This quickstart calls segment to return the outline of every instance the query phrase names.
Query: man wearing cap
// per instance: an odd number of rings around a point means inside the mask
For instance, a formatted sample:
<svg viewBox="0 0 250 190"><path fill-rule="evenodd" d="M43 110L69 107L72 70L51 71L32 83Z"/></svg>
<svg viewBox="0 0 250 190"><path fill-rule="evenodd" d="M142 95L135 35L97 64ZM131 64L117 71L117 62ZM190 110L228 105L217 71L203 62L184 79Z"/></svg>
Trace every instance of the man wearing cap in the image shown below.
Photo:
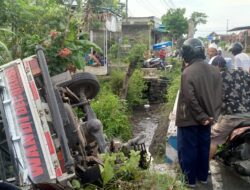
<svg viewBox="0 0 250 190"><path fill-rule="evenodd" d="M217 50L218 48L216 44L215 43L211 43L208 48L208 53L207 51L208 56L210 59L208 63L209 64L211 64L213 60L217 55L218 54Z"/></svg>
<svg viewBox="0 0 250 190"><path fill-rule="evenodd" d="M223 103L221 109L221 114L219 118L217 123L213 127L211 133L210 158L211 160L217 152L217 146L225 142L227 137L233 129L241 123L244 122L250 121L250 101L249 97L250 93L250 74L242 69L228 69L226 66L226 62L224 58L220 56L218 56L213 60L212 64L220 69L221 74L223 82L222 81L223 92L222 101Z"/></svg>

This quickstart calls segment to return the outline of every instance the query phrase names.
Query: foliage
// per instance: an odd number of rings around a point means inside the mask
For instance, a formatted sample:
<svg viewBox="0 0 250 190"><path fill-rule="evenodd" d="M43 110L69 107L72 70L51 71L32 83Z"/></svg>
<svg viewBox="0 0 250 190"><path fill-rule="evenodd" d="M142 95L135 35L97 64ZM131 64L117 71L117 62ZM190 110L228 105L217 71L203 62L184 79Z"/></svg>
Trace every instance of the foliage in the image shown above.
<svg viewBox="0 0 250 190"><path fill-rule="evenodd" d="M141 65L143 62L143 55L146 49L146 48L145 44L138 43L131 48L129 52L128 58L127 58L129 63L128 68L126 72L125 78L123 82L122 90L120 95L121 99L126 99L128 92L129 82L130 78L133 74L133 73L137 67L141 66Z"/></svg>
<svg viewBox="0 0 250 190"><path fill-rule="evenodd" d="M115 70L117 71L113 71L111 74L110 81L111 88L113 93L117 95L119 95L121 92L122 87L124 78L125 76L125 72L120 70Z"/></svg>
<svg viewBox="0 0 250 190"><path fill-rule="evenodd" d="M181 63L179 60L173 67L168 77L169 79L169 86L167 90L166 99L167 97L167 102L166 107L167 105L167 110L172 110L176 97L177 91L178 91L180 87L181 73Z"/></svg>
<svg viewBox="0 0 250 190"><path fill-rule="evenodd" d="M118 6L119 0L89 0L85 3L92 7L95 13L97 13L103 11L101 8L103 7L108 8L109 8L114 11L118 11L117 8L118 10Z"/></svg>
<svg viewBox="0 0 250 190"><path fill-rule="evenodd" d="M129 157L124 156L122 152L118 153L106 154L104 156L104 165L101 169L101 174L103 183L103 187L97 187L93 185L85 185L84 189L92 190L96 189L103 190L116 190L120 189L127 190L135 190L139 189L144 190L160 190L165 189L172 190L176 189L181 190L187 190L180 176L173 177L167 174L159 173L153 171L143 170L138 167L140 156L139 152L136 152L132 150Z"/></svg>
<svg viewBox="0 0 250 190"><path fill-rule="evenodd" d="M108 15L106 14L111 12L117 15L121 15L122 12L124 7L119 4L119 0L86 0L84 4L83 26L83 28L84 31L89 31L89 29L92 29L100 27L101 22L105 21L107 16Z"/></svg>
<svg viewBox="0 0 250 190"><path fill-rule="evenodd" d="M100 52L102 50L98 46L91 42L85 39L84 38L84 34L82 39L80 40L77 39L76 28L75 30L77 23L73 21L70 24L69 31L68 33L55 31L51 31L48 39L44 41L45 50L48 64L51 75L57 74L62 72L71 67L79 69L83 69L84 65L84 51L85 53L89 51L91 47Z"/></svg>
<svg viewBox="0 0 250 190"><path fill-rule="evenodd" d="M165 25L167 30L168 30L170 35L175 39L176 39L182 36L182 35L187 33L188 29L188 23L187 18L184 17L184 16L186 9L184 8L171 9L173 8L169 9L165 15L163 15L161 19L163 24Z"/></svg>
<svg viewBox="0 0 250 190"><path fill-rule="evenodd" d="M226 144L221 144L217 146L219 147L218 148L216 154L220 154L221 152L225 151L227 147Z"/></svg>
<svg viewBox="0 0 250 190"><path fill-rule="evenodd" d="M143 73L140 69L136 69L129 81L128 92L127 98L126 99L127 103L130 108L134 106L143 104L145 101L143 98L143 92L145 91L147 87L145 82L143 78ZM119 95L121 91L125 74L125 72L123 71L114 71L116 72L112 72L111 75L110 83L112 91L114 94Z"/></svg>
<svg viewBox="0 0 250 190"><path fill-rule="evenodd" d="M19 51L13 51L13 57L17 58L25 56L25 52L33 47L32 55L34 52L34 46L40 42L40 40L44 38L51 29L59 29L65 28L66 20L67 16L66 11L63 6L62 6L55 1L47 0L38 0L34 2L29 0L21 0L11 1L3 0L3 4L4 6L0 8L0 11L3 7L5 15L5 20L0 24L5 27L10 29L16 34L9 43L8 46L13 47L15 46Z"/></svg>
<svg viewBox="0 0 250 190"><path fill-rule="evenodd" d="M219 44L219 46L223 48L223 50L226 46L226 41L220 41Z"/></svg>
<svg viewBox="0 0 250 190"><path fill-rule="evenodd" d="M129 84L127 97L126 99L130 107L138 105L141 105L145 103L145 99L143 99L143 92L146 90L147 86L144 79L143 78L143 73L141 70L137 69L136 69L133 74L129 81Z"/></svg>
<svg viewBox="0 0 250 190"><path fill-rule="evenodd" d="M112 44L109 50L109 56L112 60L113 59L117 58L119 49L119 45L116 43L114 44Z"/></svg>
<svg viewBox="0 0 250 190"><path fill-rule="evenodd" d="M154 172L148 172L145 176L143 180L142 186L140 189L146 190L149 189L150 186L150 190L186 190L188 189L183 182L183 180L181 177L177 176L178 177L173 177L167 174Z"/></svg>
<svg viewBox="0 0 250 190"><path fill-rule="evenodd" d="M79 181L75 179L73 179L71 183L72 183L72 188L75 189L80 189L81 187L81 185Z"/></svg>
<svg viewBox="0 0 250 190"><path fill-rule="evenodd" d="M196 32L196 28L198 24L206 24L207 22L206 17L207 19L207 15L205 13L199 12L194 12L191 14L191 18L189 18L193 21L195 30Z"/></svg>
<svg viewBox="0 0 250 190"><path fill-rule="evenodd" d="M84 66L84 62L83 55L92 47L100 51L100 48L90 42L85 38L78 40L77 37L78 29L81 21L77 12L72 10L70 6L65 6L61 1L43 0L38 0L34 1L28 0L21 0L11 1L3 0L3 5L0 9L1 15L6 19L1 21L0 26L4 26L5 28L9 28L16 34L7 40L4 44L12 50L13 58L21 58L29 56L35 53L35 44L43 44L50 70L52 75L59 73L67 69L67 67L73 67L81 70ZM82 4L78 0L79 5ZM2 42L1 37L0 42Z"/></svg>
<svg viewBox="0 0 250 190"><path fill-rule="evenodd" d="M134 65L134 67L139 66L138 64L142 63L143 61L143 55L146 50L147 50L147 46L143 43L138 43L136 44L130 49L127 59L129 63Z"/></svg>
<svg viewBox="0 0 250 190"><path fill-rule="evenodd" d="M9 30L4 28L0 28L0 64L2 64L8 61L12 60L12 56L10 51L7 46L5 42L9 42L8 41L11 35L12 36L16 34L14 33L13 32Z"/></svg>
<svg viewBox="0 0 250 190"><path fill-rule="evenodd" d="M127 106L125 102L121 102L121 101L118 96L113 94L109 88L108 86L103 85L101 91L98 96L91 104L91 105L97 116L102 122L104 127L105 132L109 138L115 138L113 137L120 138L126 140L130 139L131 135L131 127L129 121L129 115Z"/></svg>
<svg viewBox="0 0 250 190"><path fill-rule="evenodd" d="M101 173L103 181L104 186L105 185L110 182L110 181L115 179L130 180L135 178L139 170L139 168L140 152L135 152L133 149L130 153L130 158L126 157L122 152L109 154L111 155L106 154L104 158L104 165L101 169Z"/></svg>
<svg viewBox="0 0 250 190"><path fill-rule="evenodd" d="M194 12L191 14L191 18L190 18L193 22L196 29L196 26L199 24L206 24L207 22L206 17L207 19L207 15L205 13L199 12Z"/></svg>

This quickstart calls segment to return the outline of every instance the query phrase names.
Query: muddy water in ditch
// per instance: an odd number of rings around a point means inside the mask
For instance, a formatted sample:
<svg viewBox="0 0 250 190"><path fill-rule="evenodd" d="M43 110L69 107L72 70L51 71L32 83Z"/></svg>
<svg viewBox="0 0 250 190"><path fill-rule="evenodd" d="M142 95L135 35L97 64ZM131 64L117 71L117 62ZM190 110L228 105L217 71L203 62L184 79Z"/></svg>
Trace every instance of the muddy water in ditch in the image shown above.
<svg viewBox="0 0 250 190"><path fill-rule="evenodd" d="M134 137L139 135L140 134L144 134L145 136L145 144L148 150L154 135L154 132L158 125L160 117L160 104L156 104L154 105L143 105L145 106L135 108L133 114L132 119L133 131L133 135Z"/></svg>
<svg viewBox="0 0 250 190"><path fill-rule="evenodd" d="M156 130L159 125L161 117L161 108L162 104L153 104L148 108L144 108L148 106L139 107L134 110L132 119L133 129L133 135L134 137L139 135L140 134L144 134L145 136L145 145L148 152L148 155L150 155L149 148L150 145L153 139L153 138L158 138L158 136L154 137L154 134ZM175 166L164 163L159 163L151 162L151 167L150 165L150 170L162 173L167 173L167 174L175 176ZM163 135L159 135L160 138L163 138L161 139L154 139L154 141L161 142L162 142L167 139L163 137L165 136ZM151 156L151 161L154 159Z"/></svg>

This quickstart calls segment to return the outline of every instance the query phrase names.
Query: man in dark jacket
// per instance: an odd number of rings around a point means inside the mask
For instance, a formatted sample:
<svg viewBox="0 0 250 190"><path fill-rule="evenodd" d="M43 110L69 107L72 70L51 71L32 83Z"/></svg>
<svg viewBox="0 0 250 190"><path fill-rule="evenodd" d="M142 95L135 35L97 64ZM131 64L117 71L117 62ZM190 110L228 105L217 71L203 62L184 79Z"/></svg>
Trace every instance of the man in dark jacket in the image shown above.
<svg viewBox="0 0 250 190"><path fill-rule="evenodd" d="M177 145L179 162L182 170L186 177L189 187L195 187L196 181L197 180L203 183L207 182L209 163L210 133L211 125L218 117L220 113L220 109L222 102L222 80L218 69L208 64L204 61L205 57L205 52L203 43L198 39L192 38L185 41L182 48L182 56L184 60L188 65L184 70L181 77L181 85L178 103L176 120L177 130Z"/></svg>

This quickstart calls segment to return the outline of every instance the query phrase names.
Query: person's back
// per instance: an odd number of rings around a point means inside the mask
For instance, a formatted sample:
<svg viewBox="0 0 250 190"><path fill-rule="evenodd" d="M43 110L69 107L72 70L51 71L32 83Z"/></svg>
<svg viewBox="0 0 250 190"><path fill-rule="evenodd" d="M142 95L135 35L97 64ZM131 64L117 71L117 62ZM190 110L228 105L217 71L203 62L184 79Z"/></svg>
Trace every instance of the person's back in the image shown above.
<svg viewBox="0 0 250 190"><path fill-rule="evenodd" d="M228 69L226 66L226 61L222 58L215 61L213 65L219 68L221 72L222 82L223 91L224 91L222 98L223 103L221 110L221 115L219 119L212 129L211 136L210 155L210 159L212 159L216 153L218 145L223 144L226 140L228 136L234 128L245 122L249 122L250 118L250 74L242 69Z"/></svg>
<svg viewBox="0 0 250 190"><path fill-rule="evenodd" d="M180 94L178 100L176 119L177 133L177 143L178 157L181 168L186 178L189 187L195 187L197 180L203 183L207 183L208 171L208 166L210 142L210 137L211 125L214 119L217 119L220 110L221 102L221 78L219 70L211 65L205 63L205 49L201 40L195 38L191 38L184 41L182 48L182 57L187 67L184 68L181 78Z"/></svg>
<svg viewBox="0 0 250 190"><path fill-rule="evenodd" d="M236 67L240 68L248 72L249 72L250 66L250 60L249 56L245 53L242 52L242 53L237 54L234 59L234 64L235 62Z"/></svg>
<svg viewBox="0 0 250 190"><path fill-rule="evenodd" d="M217 84L221 81L220 72L214 67L210 65L205 63L202 59L198 59L184 70L182 76L187 88L189 87L188 84L192 84L196 94L198 93L199 95L197 99L199 103L204 110L203 111L208 115L214 118L216 120L219 115L219 113L220 109L218 109L221 103L221 99L217 98L220 97L220 90L216 89L222 87ZM186 118L182 118L177 119L177 125L184 125L185 123L189 125L199 124L200 123L191 116L193 115L189 109L187 109L186 116ZM186 95L191 93L185 93L184 91L186 98L191 98ZM178 115L183 117L186 115L184 114L183 114ZM204 115L200 115L200 117L205 117ZM190 87L189 90L193 90ZM181 95L182 97L182 93L181 91ZM213 89L213 91L210 90Z"/></svg>
<svg viewBox="0 0 250 190"><path fill-rule="evenodd" d="M221 74L223 82L223 86L224 94L223 98L222 115L230 115L244 113L250 112L250 74L243 70L227 69L221 71Z"/></svg>

